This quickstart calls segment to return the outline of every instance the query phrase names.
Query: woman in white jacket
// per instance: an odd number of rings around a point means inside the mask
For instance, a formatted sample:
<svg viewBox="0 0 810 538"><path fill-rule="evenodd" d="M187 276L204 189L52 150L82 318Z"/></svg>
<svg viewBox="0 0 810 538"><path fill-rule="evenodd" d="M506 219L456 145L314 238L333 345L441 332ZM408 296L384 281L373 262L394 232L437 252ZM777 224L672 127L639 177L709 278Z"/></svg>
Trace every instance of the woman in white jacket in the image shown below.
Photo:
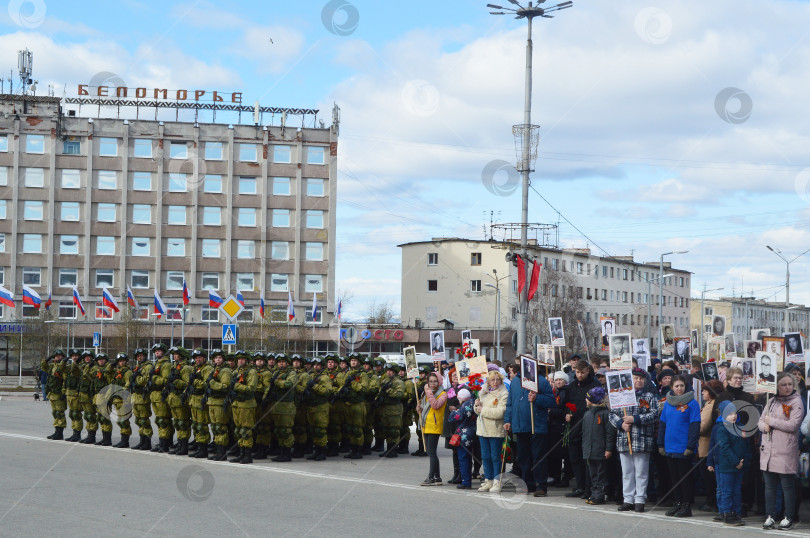
<svg viewBox="0 0 810 538"><path fill-rule="evenodd" d="M474 407L477 416L477 434L480 440L482 460L485 480L478 491L483 492L489 491L496 493L500 491L499 471L501 466L500 453L505 434L503 417L505 413L508 396L508 392L503 384L503 375L498 371L488 371L487 384L480 391Z"/></svg>

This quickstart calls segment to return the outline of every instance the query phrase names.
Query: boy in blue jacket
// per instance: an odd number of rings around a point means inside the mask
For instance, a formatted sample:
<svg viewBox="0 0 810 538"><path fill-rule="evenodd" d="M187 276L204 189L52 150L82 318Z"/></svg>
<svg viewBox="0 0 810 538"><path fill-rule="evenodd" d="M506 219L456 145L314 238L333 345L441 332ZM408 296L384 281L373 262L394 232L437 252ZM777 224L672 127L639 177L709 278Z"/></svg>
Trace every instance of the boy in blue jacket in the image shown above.
<svg viewBox="0 0 810 538"><path fill-rule="evenodd" d="M712 430L709 453L707 459L708 471L716 473L717 485L717 504L720 515L714 519L731 526L741 526L745 524L741 517L742 506L741 495L743 475L748 468L752 457L748 441L745 437L745 432L733 426L737 419L736 409L731 401L722 401L718 407L720 414Z"/></svg>
<svg viewBox="0 0 810 538"><path fill-rule="evenodd" d="M469 390L465 387L458 390L457 396L461 406L450 413L449 421L453 429L453 433L459 435L459 444L457 452L459 461L460 483L456 488L461 489L471 489L471 473L477 425L477 416L473 408L474 401Z"/></svg>

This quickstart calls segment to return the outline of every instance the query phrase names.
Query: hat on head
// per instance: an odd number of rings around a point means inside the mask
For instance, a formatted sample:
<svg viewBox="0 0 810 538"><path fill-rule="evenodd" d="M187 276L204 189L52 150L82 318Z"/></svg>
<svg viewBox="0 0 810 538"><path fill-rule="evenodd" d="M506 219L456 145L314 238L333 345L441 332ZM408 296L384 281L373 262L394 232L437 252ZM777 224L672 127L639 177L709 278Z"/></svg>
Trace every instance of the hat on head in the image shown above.
<svg viewBox="0 0 810 538"><path fill-rule="evenodd" d="M632 369L632 375L637 376L645 377L646 379L646 371L638 367Z"/></svg>
<svg viewBox="0 0 810 538"><path fill-rule="evenodd" d="M596 404L601 403L604 399L606 394L605 390L601 386L597 386L590 389L587 394L587 398L591 403Z"/></svg>
<svg viewBox="0 0 810 538"><path fill-rule="evenodd" d="M659 375L658 378L659 384L663 378L666 377L674 377L676 374L677 376L676 372L668 368L664 368Z"/></svg>
<svg viewBox="0 0 810 538"><path fill-rule="evenodd" d="M789 373L793 371L793 370L797 370L801 371L801 367L794 363L789 363L785 366L784 371L785 373Z"/></svg>
<svg viewBox="0 0 810 538"><path fill-rule="evenodd" d="M731 413L732 412L736 412L736 408L735 408L730 400L723 400L718 406L719 414L721 417ZM730 406L732 406L733 410L728 412L730 413L725 413L725 410Z"/></svg>
<svg viewBox="0 0 810 538"><path fill-rule="evenodd" d="M596 373L596 375L606 376L606 375L609 371L609 369L607 368L600 368Z"/></svg>
<svg viewBox="0 0 810 538"><path fill-rule="evenodd" d="M565 373L561 371L559 371L554 374L554 379L555 381L559 379L565 380L566 382L569 380L569 376Z"/></svg>
<svg viewBox="0 0 810 538"><path fill-rule="evenodd" d="M574 354L570 356L569 355L568 362L574 361L578 361L581 360L581 356L578 355L578 354Z"/></svg>
<svg viewBox="0 0 810 538"><path fill-rule="evenodd" d="M471 398L471 394L469 390L465 388L463 388L458 391L457 396L459 402L464 402L470 399Z"/></svg>

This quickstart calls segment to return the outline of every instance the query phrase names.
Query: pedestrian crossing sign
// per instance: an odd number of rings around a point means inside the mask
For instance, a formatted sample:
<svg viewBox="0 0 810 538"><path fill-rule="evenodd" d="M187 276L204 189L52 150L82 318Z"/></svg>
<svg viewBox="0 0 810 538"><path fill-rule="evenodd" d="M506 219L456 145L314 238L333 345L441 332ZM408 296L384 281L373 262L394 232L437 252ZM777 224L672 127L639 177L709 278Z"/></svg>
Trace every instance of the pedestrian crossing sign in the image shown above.
<svg viewBox="0 0 810 538"><path fill-rule="evenodd" d="M237 328L236 324L223 324L222 329L222 345L235 345L237 342Z"/></svg>

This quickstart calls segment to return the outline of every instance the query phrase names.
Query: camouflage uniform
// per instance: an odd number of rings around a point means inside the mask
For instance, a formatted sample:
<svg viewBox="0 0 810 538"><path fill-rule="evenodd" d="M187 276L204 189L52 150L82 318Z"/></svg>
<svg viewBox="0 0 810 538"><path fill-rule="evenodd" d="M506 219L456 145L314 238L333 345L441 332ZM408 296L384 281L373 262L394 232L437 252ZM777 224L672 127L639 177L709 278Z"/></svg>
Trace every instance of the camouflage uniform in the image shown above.
<svg viewBox="0 0 810 538"><path fill-rule="evenodd" d="M399 376L404 384L403 408L402 420L400 430L400 438L398 454L409 454L409 443L411 435L410 429L413 423L413 415L416 404L416 393L413 381L407 378L405 369L400 369Z"/></svg>
<svg viewBox="0 0 810 538"><path fill-rule="evenodd" d="M217 357L224 357L223 351L216 349L211 352L213 364L207 380L206 404L217 453L208 457L218 462L226 460L226 452L228 445L228 428L229 414L226 409L225 400L228 394L231 382L232 372L221 360L217 365Z"/></svg>
<svg viewBox="0 0 810 538"><path fill-rule="evenodd" d="M79 398L79 387L81 379L82 370L80 363L81 352L77 349L71 349L68 363L66 366L66 373L63 388L67 403L68 412L68 416L71 420L71 426L74 434L65 441L76 442L81 439L81 432L83 428L82 408Z"/></svg>
<svg viewBox="0 0 810 538"><path fill-rule="evenodd" d="M64 354L61 349L57 349L52 353L53 363L50 367L49 375L45 387L46 392L44 396L50 403L55 431L47 438L55 440L64 440L63 431L66 426L66 420L65 416L66 408L66 398L64 394L64 384L66 368L63 360Z"/></svg>
<svg viewBox="0 0 810 538"><path fill-rule="evenodd" d="M327 434L330 412L329 400L332 394L332 382L328 373L322 370L323 361L320 357L316 357L312 359L313 369L304 392L304 402L306 409L310 435L313 441L314 453L306 458L310 460L321 461L326 458Z"/></svg>
<svg viewBox="0 0 810 538"><path fill-rule="evenodd" d="M116 409L116 413L117 417L116 422L119 428L121 439L114 447L117 448L129 448L129 439L132 432L129 420L132 413L132 403L130 393L125 389L130 386L133 374L128 365L128 355L125 353L118 353L116 357L117 366L112 373L112 383L114 386L113 400L112 402Z"/></svg>
<svg viewBox="0 0 810 538"><path fill-rule="evenodd" d="M229 461L236 463L248 464L252 463L253 429L255 422L257 404L255 393L258 381L257 371L248 362L248 357L246 353L241 353L237 360L242 363L233 374L231 385L233 391L231 408L235 427L235 432L240 450L240 455Z"/></svg>
<svg viewBox="0 0 810 538"><path fill-rule="evenodd" d="M350 445L350 453L343 457L350 459L362 459L362 446L364 441L363 428L365 421L365 396L368 391L368 379L365 373L359 369L359 356L355 354L350 359L350 368L340 389L338 395L345 408L345 420L343 430L348 437Z"/></svg>
<svg viewBox="0 0 810 538"><path fill-rule="evenodd" d="M284 462L291 461L291 450L294 443L293 429L296 411L295 402L295 388L297 384L297 375L295 370L287 365L289 359L285 356L278 356L277 361L279 370L275 378L273 386L269 387L266 395L270 400L270 409L275 427L275 435L278 439L280 454L271 460L277 462Z"/></svg>
<svg viewBox="0 0 810 538"><path fill-rule="evenodd" d="M79 385L79 400L84 416L84 421L86 422L87 436L79 442L83 444L94 444L96 441L96 434L98 427L98 416L93 402L91 370L93 368L94 357L93 353L89 351L85 351L82 355L81 374Z"/></svg>
<svg viewBox="0 0 810 538"><path fill-rule="evenodd" d="M132 411L135 418L135 423L139 429L140 442L131 448L137 450L151 450L151 438L153 433L151 423L151 408L147 386L151 376L152 364L146 361L147 351L138 347L134 352L136 364L131 373L129 391L131 395Z"/></svg>
<svg viewBox="0 0 810 538"><path fill-rule="evenodd" d="M304 404L304 393L311 376L304 367L305 360L299 355L293 355L291 359L297 376L297 383L295 387L295 393L294 402L296 406L296 411L293 428L294 444L291 458L304 458L308 432L307 425L307 410Z"/></svg>
<svg viewBox="0 0 810 538"><path fill-rule="evenodd" d="M191 414L189 406L186 400L186 393L192 368L187 361L187 352L183 347L169 349L169 355L173 360L169 377L163 391L165 400L169 407L172 419L172 427L177 433L178 447L169 449L169 453L180 455L188 455L188 446L191 433Z"/></svg>
<svg viewBox="0 0 810 538"><path fill-rule="evenodd" d="M112 424L110 419L112 403L112 388L107 386L111 384L112 367L108 362L107 354L102 352L96 355L96 365L90 369L92 402L95 409L95 414L102 433L102 439L94 444L104 446L111 446Z"/></svg>
<svg viewBox="0 0 810 538"><path fill-rule="evenodd" d="M257 377L257 387L255 392L257 405L257 409L254 450L253 459L266 459L268 447L271 441L272 431L272 425L270 413L266 406L262 406L262 399L265 392L270 385L273 374L263 362L265 358L261 353L254 354L254 364L256 365Z"/></svg>
<svg viewBox="0 0 810 538"><path fill-rule="evenodd" d="M398 452L403 412L402 400L405 396L405 385L398 376L399 366L390 363L386 367L386 377L380 386L379 403L379 409L383 430L387 443L387 451L381 453L380 457L394 458L398 456Z"/></svg>
<svg viewBox="0 0 810 538"><path fill-rule="evenodd" d="M208 458L208 444L210 440L208 411L205 403L206 381L214 367L205 362L205 355L201 349L195 349L192 355L196 363L191 368L187 389L188 397L188 403L191 414L191 428L194 433L194 440L197 444L197 450L189 454L190 457L199 458ZM198 357L204 360L197 361Z"/></svg>
<svg viewBox="0 0 810 538"><path fill-rule="evenodd" d="M371 360L367 357L363 359L363 368L368 380L368 390L365 396L365 420L363 426L364 441L362 445L362 455L371 455L371 445L374 440L374 427L376 422L377 410L376 401L380 386L380 376L372 368Z"/></svg>
<svg viewBox="0 0 810 538"><path fill-rule="evenodd" d="M156 344L153 348L153 352L161 351L161 355L157 358L150 374L150 390L149 395L153 413L155 417L155 424L158 429L159 443L153 448L152 452L168 453L174 432L172 425L171 409L165 400L168 393L164 393L164 388L168 390L168 383L172 368L169 358L163 354L166 350L164 344Z"/></svg>

